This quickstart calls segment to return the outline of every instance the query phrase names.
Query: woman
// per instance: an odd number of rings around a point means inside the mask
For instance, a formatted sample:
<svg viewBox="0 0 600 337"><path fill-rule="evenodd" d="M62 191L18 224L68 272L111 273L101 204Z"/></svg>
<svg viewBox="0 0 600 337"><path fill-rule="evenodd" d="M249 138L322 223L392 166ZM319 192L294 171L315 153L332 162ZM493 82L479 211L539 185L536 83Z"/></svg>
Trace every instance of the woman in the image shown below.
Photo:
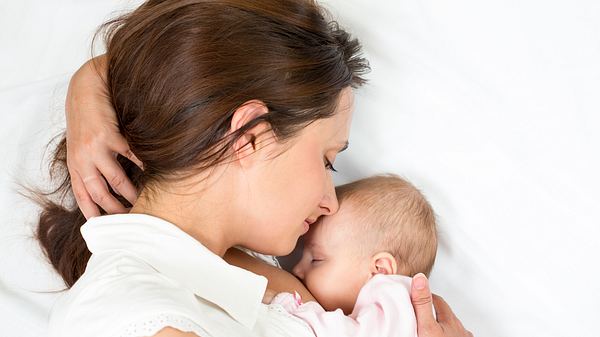
<svg viewBox="0 0 600 337"><path fill-rule="evenodd" d="M266 289L307 291L287 273L267 285L264 278L227 264L221 259L232 246L241 246L263 254L284 255L292 251L297 240L319 216L336 212L338 207L330 174L336 155L346 147L353 105L352 87L360 87L367 62L358 55L360 45L336 25L326 21L319 6L308 0L220 1L149 1L132 13L110 24L106 56L86 65L73 77L67 102L67 134L56 154L56 165L68 163L70 176L57 192L68 191L70 186L82 211L48 203L40 218L39 238L53 264L70 288L55 306L51 321L51 336L246 336L311 336L308 327L275 308L260 304ZM413 298L421 336L468 336L443 300L435 300L439 323L433 319L430 294L424 278L414 279ZM107 213L125 213L130 205L129 214L95 217L100 214L95 202ZM103 175L116 193L110 193ZM114 112L105 103L109 96ZM96 68L105 78L95 76Z"/></svg>

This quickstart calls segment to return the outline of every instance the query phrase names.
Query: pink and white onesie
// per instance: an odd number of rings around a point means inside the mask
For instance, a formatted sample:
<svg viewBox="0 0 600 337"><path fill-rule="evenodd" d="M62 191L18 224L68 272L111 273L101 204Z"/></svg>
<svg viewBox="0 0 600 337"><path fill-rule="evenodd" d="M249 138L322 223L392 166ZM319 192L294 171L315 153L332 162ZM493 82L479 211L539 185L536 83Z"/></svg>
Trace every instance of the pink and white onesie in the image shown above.
<svg viewBox="0 0 600 337"><path fill-rule="evenodd" d="M305 321L312 329L317 337L417 337L415 314L410 299L411 278L398 275L385 275L377 274L362 287L358 296L357 301L351 314L347 317L340 308L334 311L326 311L316 302L311 301L303 304L299 294L281 293L274 297L271 304L279 304L289 313Z"/></svg>

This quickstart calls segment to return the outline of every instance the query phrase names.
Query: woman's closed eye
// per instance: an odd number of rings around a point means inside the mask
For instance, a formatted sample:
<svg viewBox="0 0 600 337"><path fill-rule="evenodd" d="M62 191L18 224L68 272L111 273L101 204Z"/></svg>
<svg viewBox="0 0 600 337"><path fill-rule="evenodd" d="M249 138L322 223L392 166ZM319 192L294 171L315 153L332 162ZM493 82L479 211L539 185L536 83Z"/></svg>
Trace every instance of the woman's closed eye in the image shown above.
<svg viewBox="0 0 600 337"><path fill-rule="evenodd" d="M325 157L325 165L326 169L330 170L334 172L338 172L334 167L330 160L329 159Z"/></svg>
<svg viewBox="0 0 600 337"><path fill-rule="evenodd" d="M315 264L323 261L323 259L317 259L313 258L311 261L311 264Z"/></svg>

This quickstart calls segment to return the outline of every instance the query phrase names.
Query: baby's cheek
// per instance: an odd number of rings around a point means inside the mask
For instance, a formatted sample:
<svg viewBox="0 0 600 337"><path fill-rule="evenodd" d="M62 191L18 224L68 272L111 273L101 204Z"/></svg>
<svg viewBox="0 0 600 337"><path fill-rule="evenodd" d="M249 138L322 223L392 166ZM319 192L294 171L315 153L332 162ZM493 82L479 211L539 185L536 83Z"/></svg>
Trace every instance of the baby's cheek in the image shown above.
<svg viewBox="0 0 600 337"><path fill-rule="evenodd" d="M323 306L323 302L327 300L327 292L326 285L322 282L322 278L319 277L319 273L315 273L314 270L306 271L304 283L307 288L319 303Z"/></svg>
<svg viewBox="0 0 600 337"><path fill-rule="evenodd" d="M319 284L314 287L315 291L310 290L316 300L320 303L323 308L329 311L333 311L342 306L339 290L340 284L333 283L333 280L323 278Z"/></svg>

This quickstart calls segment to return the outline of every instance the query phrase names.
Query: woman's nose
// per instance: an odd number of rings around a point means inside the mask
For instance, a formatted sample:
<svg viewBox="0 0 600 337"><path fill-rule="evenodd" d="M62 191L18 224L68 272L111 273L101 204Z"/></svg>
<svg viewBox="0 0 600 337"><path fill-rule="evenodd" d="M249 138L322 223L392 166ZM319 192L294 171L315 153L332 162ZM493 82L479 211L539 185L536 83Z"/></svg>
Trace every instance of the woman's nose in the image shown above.
<svg viewBox="0 0 600 337"><path fill-rule="evenodd" d="M334 185L332 179L328 179L326 190L326 192L321 201L319 205L322 215L330 215L334 214L338 211L339 207L338 199L337 198Z"/></svg>

